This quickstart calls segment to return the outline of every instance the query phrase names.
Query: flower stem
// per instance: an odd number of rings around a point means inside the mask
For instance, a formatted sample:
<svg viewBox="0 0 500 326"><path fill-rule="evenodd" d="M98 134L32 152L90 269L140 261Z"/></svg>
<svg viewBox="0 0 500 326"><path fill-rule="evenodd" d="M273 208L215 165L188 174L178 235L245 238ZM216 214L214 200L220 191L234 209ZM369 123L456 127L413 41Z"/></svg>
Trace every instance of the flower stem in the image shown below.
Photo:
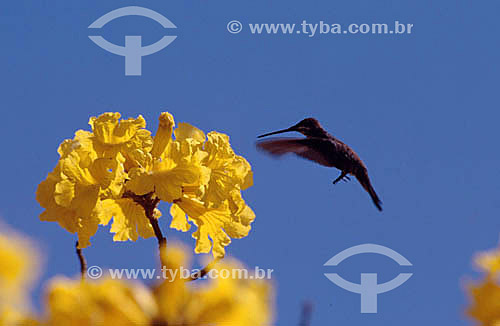
<svg viewBox="0 0 500 326"><path fill-rule="evenodd" d="M78 248L79 244L78 240L75 245L76 249L76 253L78 257L80 264L80 269L81 279L85 281L85 277L87 269L87 263L83 254L82 249Z"/></svg>

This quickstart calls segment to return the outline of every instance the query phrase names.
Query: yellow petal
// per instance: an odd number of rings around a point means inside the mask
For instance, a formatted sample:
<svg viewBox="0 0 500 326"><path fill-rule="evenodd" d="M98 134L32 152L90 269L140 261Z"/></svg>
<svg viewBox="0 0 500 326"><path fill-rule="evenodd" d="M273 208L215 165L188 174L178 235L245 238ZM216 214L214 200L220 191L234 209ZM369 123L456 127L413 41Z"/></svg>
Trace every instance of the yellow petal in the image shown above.
<svg viewBox="0 0 500 326"><path fill-rule="evenodd" d="M105 113L97 117L90 117L89 123L91 126L94 134L101 143L115 145L124 143L132 139L139 129L145 128L145 119L140 114L136 119L132 118L125 120L119 120L121 116L120 113Z"/></svg>
<svg viewBox="0 0 500 326"><path fill-rule="evenodd" d="M117 199L119 200L107 199L101 202L101 204L98 215L101 224L107 224L112 216L113 217L113 221L110 232L115 233L113 240L116 241L125 241L129 240L136 241L139 236L146 238L152 237L154 234L151 224L145 215L143 207L139 205L129 198Z"/></svg>
<svg viewBox="0 0 500 326"><path fill-rule="evenodd" d="M46 208L44 212L39 215L41 221L58 222L60 226L66 230L71 233L75 233L78 229L78 218L75 211L61 206L55 205L54 207L50 207Z"/></svg>
<svg viewBox="0 0 500 326"><path fill-rule="evenodd" d="M187 232L190 228L191 226L188 221L187 218L186 214L178 205L174 204L172 204L170 211L171 217L172 215L172 220L170 226L170 228L176 229L183 232Z"/></svg>
<svg viewBox="0 0 500 326"><path fill-rule="evenodd" d="M187 140L185 139L191 138L199 142L205 142L206 138L204 132L188 123L181 122L183 123L179 123L179 125L174 132L175 137L177 141Z"/></svg>
<svg viewBox="0 0 500 326"><path fill-rule="evenodd" d="M109 158L99 158L94 160L89 168L89 171L92 176L98 183L102 188L107 188L115 178L119 163L115 159Z"/></svg>
<svg viewBox="0 0 500 326"><path fill-rule="evenodd" d="M64 179L59 182L55 185L54 193L54 197L55 203L61 206L65 207L69 207L74 197L75 193L75 184L69 180L68 179Z"/></svg>
<svg viewBox="0 0 500 326"><path fill-rule="evenodd" d="M90 172L89 169L93 162L97 158L97 154L94 150L92 144L88 139L83 140L76 137L74 140L66 140L60 145L59 152L61 155L60 163L61 171L67 178L76 183L79 183L85 185L92 185L97 183L97 181Z"/></svg>
<svg viewBox="0 0 500 326"><path fill-rule="evenodd" d="M98 220L93 214L98 200L99 186L85 186L76 184L74 188L74 196L69 206L65 207L58 205L55 200L54 193L55 193L56 181L53 174L39 185L37 192L37 199L46 210L40 215L40 220L45 221L53 221L57 222L70 233L78 233L80 247L84 248L90 245L90 237L96 233L98 224Z"/></svg>
<svg viewBox="0 0 500 326"><path fill-rule="evenodd" d="M241 211L237 214L232 214L230 223L224 223L224 229L231 238L242 238L248 235L251 228L250 224L255 219L255 215L249 206L245 205Z"/></svg>
<svg viewBox="0 0 500 326"><path fill-rule="evenodd" d="M60 176L60 167L58 164L55 169L50 173L48 174L47 178L38 185L36 193L36 198L40 205L44 208L48 208L56 205L55 198L54 200L55 194L55 190L56 184L62 180Z"/></svg>
<svg viewBox="0 0 500 326"><path fill-rule="evenodd" d="M234 173L237 178L238 178L240 185L241 190L245 190L253 185L253 174L251 170L251 166L245 158L241 156L236 155L234 159L232 164Z"/></svg>
<svg viewBox="0 0 500 326"><path fill-rule="evenodd" d="M100 199L116 198L120 198L124 191L124 186L128 176L125 171L123 163L125 160L119 152L113 160L113 165L105 174L106 178L102 179L101 186Z"/></svg>
<svg viewBox="0 0 500 326"><path fill-rule="evenodd" d="M249 187L253 184L253 177L250 164L242 157L234 154L229 143L229 136L215 132L209 132L207 141L204 146L204 150L208 153L208 157L203 161L211 170L211 174L207 189L203 200L209 208L217 208L227 199L231 200L233 192L239 192Z"/></svg>
<svg viewBox="0 0 500 326"><path fill-rule="evenodd" d="M207 161L207 167L214 168L222 164L217 160L222 160L222 161L234 158L235 154L230 145L228 136L224 134L216 132L211 132L207 134L207 140L204 147L209 154Z"/></svg>
<svg viewBox="0 0 500 326"><path fill-rule="evenodd" d="M212 169L210 177L208 184L208 188L203 199L204 202L206 202L208 207L212 208L216 208L220 206L230 195L234 190L239 191L239 187L238 180L230 175L226 170L220 169Z"/></svg>
<svg viewBox="0 0 500 326"><path fill-rule="evenodd" d="M77 232L78 238L78 248L85 248L91 245L90 238L97 232L99 221L95 216L80 218L79 220Z"/></svg>
<svg viewBox="0 0 500 326"><path fill-rule="evenodd" d="M170 170L155 172L154 174L155 192L161 200L171 203L180 198L181 198L183 193L182 188L185 185L189 185L196 184L200 179L202 175L202 171L196 166L178 166Z"/></svg>
<svg viewBox="0 0 500 326"><path fill-rule="evenodd" d="M125 157L125 161L124 165L126 170L129 170L133 167L148 167L152 161L152 157L150 153L153 146L153 140L150 131L145 129L139 129L131 140L120 146L120 153Z"/></svg>
<svg viewBox="0 0 500 326"><path fill-rule="evenodd" d="M172 133L175 123L172 115L167 112L162 112L159 118L159 125L158 130L154 138L153 147L151 151L152 157L159 158L165 150L168 145L172 139Z"/></svg>
<svg viewBox="0 0 500 326"><path fill-rule="evenodd" d="M212 248L212 243L208 235L209 230L206 228L198 226L197 222L193 221L198 228L197 231L192 234L192 237L197 240L196 242L195 249L195 253L209 253Z"/></svg>
<svg viewBox="0 0 500 326"><path fill-rule="evenodd" d="M132 168L128 175L129 179L126 183L126 188L132 192L137 195L144 195L154 191L155 187L154 182L155 182L154 178L151 173L142 168Z"/></svg>
<svg viewBox="0 0 500 326"><path fill-rule="evenodd" d="M243 225L231 212L228 207L228 204L222 205L218 208L214 209L208 209L199 201L185 196L180 200L175 203L189 216L189 218L199 229L193 234L193 238L197 239L195 252L200 253L208 253L211 249L215 258L220 258L225 256L225 247L230 244L231 240L224 230L228 229L234 236L242 237L247 235L250 228L248 225Z"/></svg>
<svg viewBox="0 0 500 326"><path fill-rule="evenodd" d="M76 211L78 215L82 217L86 217L90 216L93 212L96 205L98 201L99 187L97 186L83 186L76 183L75 190L75 195L73 200L71 203L70 208Z"/></svg>

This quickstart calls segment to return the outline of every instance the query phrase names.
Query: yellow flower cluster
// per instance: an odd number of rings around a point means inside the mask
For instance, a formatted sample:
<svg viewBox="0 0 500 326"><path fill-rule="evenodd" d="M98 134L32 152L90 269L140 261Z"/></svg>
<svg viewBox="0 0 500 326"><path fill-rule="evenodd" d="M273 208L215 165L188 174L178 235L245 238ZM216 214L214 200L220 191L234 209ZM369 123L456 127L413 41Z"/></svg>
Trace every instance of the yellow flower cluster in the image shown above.
<svg viewBox="0 0 500 326"><path fill-rule="evenodd" d="M500 248L489 252L483 253L477 256L475 260L476 264L486 275L482 283L470 285L469 290L472 301L471 305L468 310L469 315L479 322L479 325L486 326L500 326Z"/></svg>
<svg viewBox="0 0 500 326"><path fill-rule="evenodd" d="M215 279L207 287L191 287L182 279L166 281L151 289L138 284L111 279L92 282L83 282L61 278L53 280L48 288L47 303L47 319L49 324L53 326L78 325L121 325L125 326L150 325L231 325L244 326L269 325L271 321L271 295L269 285L262 282L233 279ZM170 269L178 269L186 266L185 251L178 247L172 247L166 257L166 266ZM226 268L230 266L219 266Z"/></svg>
<svg viewBox="0 0 500 326"><path fill-rule="evenodd" d="M137 240L139 236L145 238L153 236L153 229L144 207L137 199L142 196L172 203L170 212L172 216L171 227L185 232L189 230L191 221L198 228L192 236L197 240L195 251L199 253L208 253L211 249L214 257L219 258L225 256L225 247L231 242L231 238L240 238L248 235L255 215L242 198L241 191L253 185L251 167L244 158L235 154L230 145L228 136L217 132L211 132L206 135L200 130L186 123L181 123L174 131L175 123L171 114L164 112L159 116L159 126L155 137L146 128L146 123L142 116L120 121L120 113L105 113L89 120L92 131L77 130L73 139L66 140L58 147L60 158L56 167L37 188L37 200L45 210L39 217L44 221L56 221L69 232L78 234L80 249L90 245L90 237L95 234L99 225L107 225L113 217L111 229L115 241ZM162 215L156 208L152 217L158 219Z"/></svg>

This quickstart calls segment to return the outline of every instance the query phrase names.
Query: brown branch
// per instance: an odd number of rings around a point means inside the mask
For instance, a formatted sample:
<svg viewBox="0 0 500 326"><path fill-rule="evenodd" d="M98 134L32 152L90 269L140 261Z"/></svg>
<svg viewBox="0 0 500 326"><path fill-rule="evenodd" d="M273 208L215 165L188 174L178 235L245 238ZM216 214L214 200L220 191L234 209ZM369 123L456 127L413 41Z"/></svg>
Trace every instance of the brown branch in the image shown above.
<svg viewBox="0 0 500 326"><path fill-rule="evenodd" d="M153 200L153 201L148 209L145 208L146 217L147 217L153 228L154 232L155 235L158 241L159 247L160 249L165 248L166 248L167 240L164 236L159 226L158 220L154 217L154 211L160 200L157 198Z"/></svg>
<svg viewBox="0 0 500 326"><path fill-rule="evenodd" d="M130 198L139 205L143 207L145 214L153 228L154 233L158 241L160 252L165 248L167 244L167 240L164 236L159 225L158 220L154 216L154 212L160 201L159 197L154 197L152 192L141 196L137 195L130 191L126 191L123 195L123 198Z"/></svg>
<svg viewBox="0 0 500 326"><path fill-rule="evenodd" d="M220 260L220 258L216 258L211 262L204 268L198 273L195 275L191 275L190 278L187 279L187 281L194 281L202 278L206 276L214 267Z"/></svg>
<svg viewBox="0 0 500 326"><path fill-rule="evenodd" d="M80 264L80 269L81 279L84 280L85 280L85 276L87 271L87 263L83 254L82 249L78 248L79 244L78 240L75 245L76 249L76 253L78 257Z"/></svg>

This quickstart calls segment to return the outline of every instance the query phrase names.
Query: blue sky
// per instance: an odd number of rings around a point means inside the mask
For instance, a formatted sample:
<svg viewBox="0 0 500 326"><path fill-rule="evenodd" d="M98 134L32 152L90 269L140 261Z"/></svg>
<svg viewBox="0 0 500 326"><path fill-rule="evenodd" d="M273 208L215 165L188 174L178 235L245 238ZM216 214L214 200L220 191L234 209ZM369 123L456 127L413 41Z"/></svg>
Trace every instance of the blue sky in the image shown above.
<svg viewBox="0 0 500 326"><path fill-rule="evenodd" d="M277 325L297 325L303 300L314 302L313 324L372 325L470 324L462 311L467 302L463 289L466 280L477 276L471 263L473 253L497 246L500 228L498 122L499 31L497 1L395 1L391 0L317 1L139 1L50 1L6 1L0 14L2 107L2 195L0 199L0 219L35 239L46 256L42 282L58 274L76 275L78 267L73 247L74 237L54 223L42 223L37 219L42 210L34 199L36 186L57 163L57 145L79 129L88 129L88 117L108 111L120 111L124 117L143 115L154 131L160 111L170 111L178 121L186 121L206 131L215 130L229 134L233 148L249 160L255 172L255 185L243 194L258 216L248 237L231 243L229 253L251 267L272 268L277 292ZM379 213L356 181L331 185L339 172L291 156L278 161L255 150L256 135L286 127L308 116L317 117L330 132L352 146L367 164L373 185L384 203L384 211ZM109 11L128 5L140 5L163 14L179 28L166 32L179 37L164 50L143 59L142 77L124 77L124 59L100 49L88 39L90 23ZM386 23L401 22L414 24L412 35L320 35L310 38L303 35L251 35L247 23L301 23L304 19L312 23ZM113 243L109 229L103 227L93 239L93 246L85 251L89 264L120 268L155 268L156 242L152 239L129 243ZM354 282L359 282L361 272L378 273L379 281L387 281L406 271L414 273L411 279L394 291L379 295L379 314L360 314L360 297L337 287L322 275L334 271ZM109 41L123 45L125 35L142 35L144 44L154 43L166 33L159 24L142 17L123 17L106 25L100 32ZM349 247L364 243L375 243L392 248L407 258L414 267L401 267L389 259L378 255L362 255L350 258L337 268L322 266L330 257ZM161 224L169 239L178 239L193 247L191 236L167 229L168 217L166 213ZM244 31L234 35L228 32L225 24L236 19L244 23ZM34 299L39 305L44 288L37 287Z"/></svg>

